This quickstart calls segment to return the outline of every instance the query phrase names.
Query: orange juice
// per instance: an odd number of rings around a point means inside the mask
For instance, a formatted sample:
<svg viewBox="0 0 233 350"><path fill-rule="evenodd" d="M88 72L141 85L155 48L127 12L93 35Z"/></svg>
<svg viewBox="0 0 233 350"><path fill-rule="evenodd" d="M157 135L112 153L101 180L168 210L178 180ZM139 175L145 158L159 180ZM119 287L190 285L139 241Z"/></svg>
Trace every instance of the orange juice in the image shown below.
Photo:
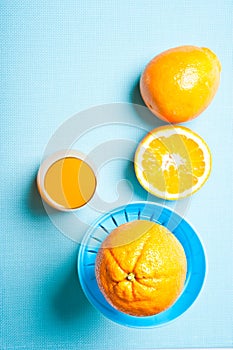
<svg viewBox="0 0 233 350"><path fill-rule="evenodd" d="M96 178L92 168L83 158L79 153L73 152L66 152L66 156L61 157L62 153L52 156L43 163L38 173L37 179L39 192L45 201L56 209L67 211L77 209L86 204L92 197L96 188Z"/></svg>

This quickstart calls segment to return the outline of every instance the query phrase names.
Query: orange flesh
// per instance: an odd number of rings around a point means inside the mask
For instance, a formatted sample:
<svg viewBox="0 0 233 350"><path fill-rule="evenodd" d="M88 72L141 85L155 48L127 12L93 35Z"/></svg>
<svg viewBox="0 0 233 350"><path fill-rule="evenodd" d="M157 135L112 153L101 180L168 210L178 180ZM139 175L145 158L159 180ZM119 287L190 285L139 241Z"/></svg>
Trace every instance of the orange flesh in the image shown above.
<svg viewBox="0 0 233 350"><path fill-rule="evenodd" d="M165 190L170 193L176 193L185 191L195 185L198 181L198 177L200 177L204 174L205 168L204 156L203 152L195 141L186 137L187 136L175 134L168 137L161 137L153 140L145 151L143 158L142 165L144 169L143 175L145 180L161 191Z"/></svg>
<svg viewBox="0 0 233 350"><path fill-rule="evenodd" d="M53 163L48 170L45 176L44 185L46 191L50 198L58 204L65 208L70 209L78 208L84 205L90 200L94 193L96 186L96 178L94 172L88 164L82 160L74 157L66 157L68 158L63 158Z"/></svg>

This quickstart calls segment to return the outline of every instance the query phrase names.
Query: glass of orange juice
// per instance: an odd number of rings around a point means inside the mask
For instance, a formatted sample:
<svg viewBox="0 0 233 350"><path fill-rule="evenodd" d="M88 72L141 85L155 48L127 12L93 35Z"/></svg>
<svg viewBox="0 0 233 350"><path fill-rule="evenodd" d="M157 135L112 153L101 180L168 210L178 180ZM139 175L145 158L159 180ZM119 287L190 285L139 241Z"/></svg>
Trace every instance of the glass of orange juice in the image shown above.
<svg viewBox="0 0 233 350"><path fill-rule="evenodd" d="M78 209L88 203L95 193L97 180L93 168L86 156L83 154L74 150L65 150L54 153L43 161L39 169L37 176L37 184L40 195L45 202L57 210L66 211L70 211Z"/></svg>

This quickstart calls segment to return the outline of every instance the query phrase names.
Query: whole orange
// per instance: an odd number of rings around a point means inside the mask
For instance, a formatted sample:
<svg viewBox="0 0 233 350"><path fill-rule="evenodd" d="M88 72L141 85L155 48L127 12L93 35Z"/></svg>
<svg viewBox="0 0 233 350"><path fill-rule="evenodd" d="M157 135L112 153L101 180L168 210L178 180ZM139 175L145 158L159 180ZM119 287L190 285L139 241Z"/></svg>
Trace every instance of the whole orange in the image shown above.
<svg viewBox="0 0 233 350"><path fill-rule="evenodd" d="M188 121L196 117L205 110L212 100L215 95L219 85L220 79L221 65L216 55L209 48L201 48L194 46L182 46L170 49L159 54L150 61L142 74L140 81L140 89L142 97L147 107L159 118L171 123L178 123Z"/></svg>
<svg viewBox="0 0 233 350"><path fill-rule="evenodd" d="M179 296L183 288L186 276L187 265L185 253L183 247L177 239L168 229L161 225L145 220L136 220L120 226L111 232L102 244L101 248L98 252L96 262L96 276L99 287L108 302L115 308L127 314L138 316L145 316L157 314L171 306Z"/></svg>

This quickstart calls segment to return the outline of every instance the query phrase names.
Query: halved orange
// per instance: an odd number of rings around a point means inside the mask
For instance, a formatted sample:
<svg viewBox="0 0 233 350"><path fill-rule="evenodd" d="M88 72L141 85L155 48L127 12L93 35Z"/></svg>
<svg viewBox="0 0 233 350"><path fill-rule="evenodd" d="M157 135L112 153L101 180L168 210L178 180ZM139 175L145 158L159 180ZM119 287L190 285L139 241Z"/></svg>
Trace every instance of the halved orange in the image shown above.
<svg viewBox="0 0 233 350"><path fill-rule="evenodd" d="M204 140L196 133L186 127L169 125L157 128L148 133L144 139L140 143L136 151L134 162L136 175L141 185L149 192L158 197L170 200L177 200L188 196L200 189L207 180L210 174L212 161L211 160L211 154L208 146Z"/></svg>
<svg viewBox="0 0 233 350"><path fill-rule="evenodd" d="M95 269L97 282L101 291L110 304L117 309L125 313L136 316L148 316L157 314L167 309L177 300L183 289L186 277L187 265L187 260L183 247L176 237L165 227L159 224L145 220L135 220L121 225L112 231L103 242L97 254ZM129 235L134 240L128 241L127 238Z"/></svg>

